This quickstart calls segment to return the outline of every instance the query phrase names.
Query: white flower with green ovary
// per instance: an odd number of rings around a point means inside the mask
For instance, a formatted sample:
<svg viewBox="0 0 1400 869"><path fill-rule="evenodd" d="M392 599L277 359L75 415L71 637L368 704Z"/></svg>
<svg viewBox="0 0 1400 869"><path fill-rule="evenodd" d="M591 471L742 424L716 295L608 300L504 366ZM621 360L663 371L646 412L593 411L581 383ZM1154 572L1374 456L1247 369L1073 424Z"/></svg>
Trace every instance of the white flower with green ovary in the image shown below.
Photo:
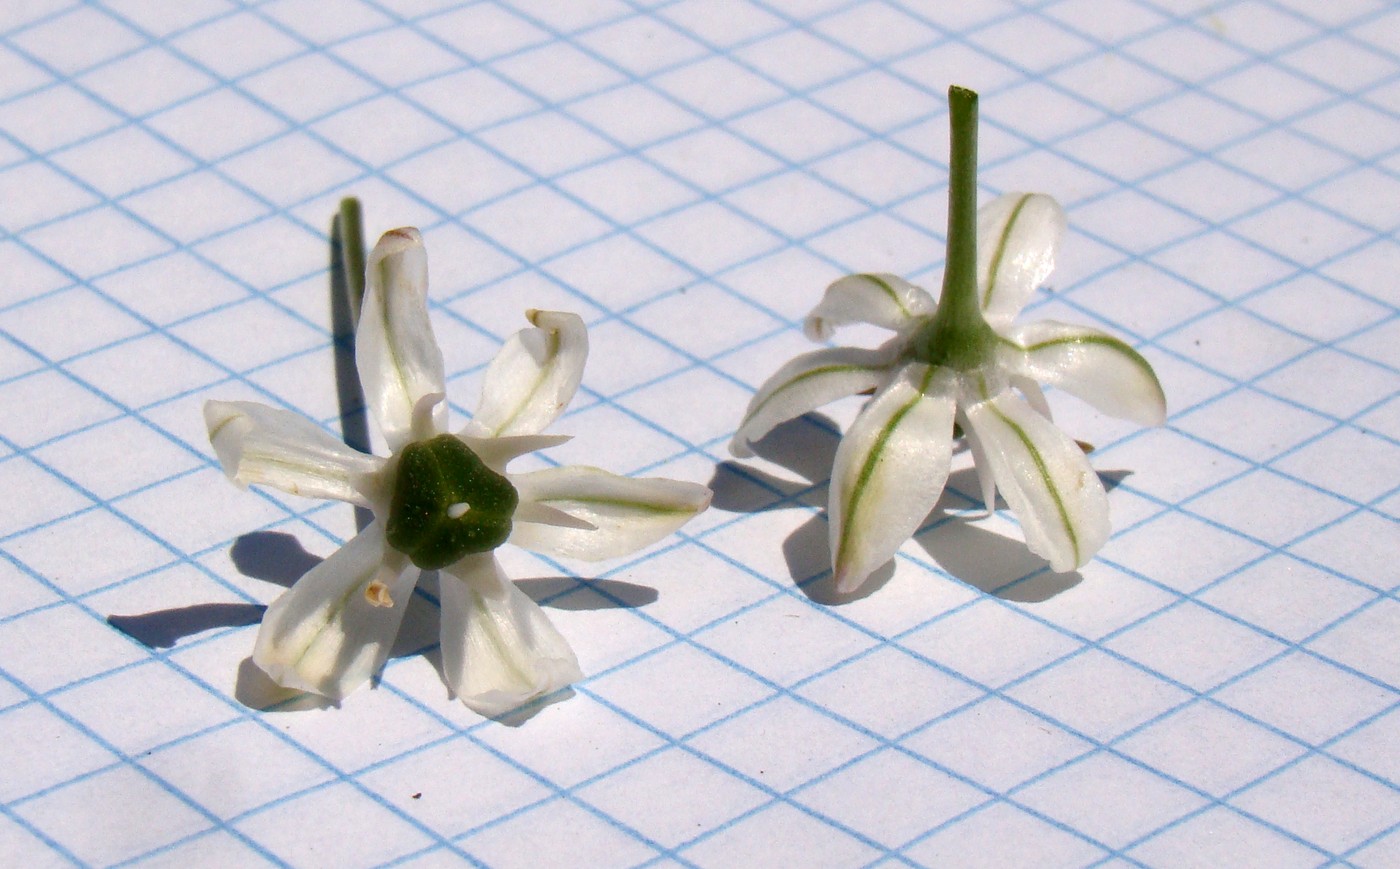
<svg viewBox="0 0 1400 869"><path fill-rule="evenodd" d="M938 303L925 291L891 274L850 275L835 282L806 320L805 331L812 340L826 339L838 326L860 321L893 330L896 336L877 349L832 348L801 355L776 372L756 393L730 447L735 456L752 455L750 445L780 424L839 398L874 389L875 393L841 441L833 465L828 513L833 568L838 591L854 591L919 528L940 497L949 473L955 422L968 437L988 511L999 488L1021 525L1028 546L1059 572L1075 570L1095 554L1110 533L1106 491L1078 445L1053 425L1039 383L1059 387L1109 414L1153 426L1165 421L1165 400L1155 373L1143 357L1118 339L1088 327L1048 321L1017 325L1012 320L1051 271L1066 218L1055 200L1040 194L1009 194L976 210L977 96L969 90L950 88L952 136L948 249L942 294Z"/></svg>
<svg viewBox="0 0 1400 869"><path fill-rule="evenodd" d="M582 676L573 651L540 608L504 576L492 551L506 541L543 554L593 560L624 555L667 536L708 505L711 492L701 485L656 478L633 480L590 467L563 467L516 474L505 470L511 459L570 439L538 434L562 412L578 388L588 348L586 329L576 314L528 311L531 326L510 338L487 370L479 410L462 431L448 432L442 355L433 335L427 309L427 262L420 236L413 228L387 232L368 258L367 290L356 335L356 358L368 406L393 455L386 459L353 450L301 415L248 402L207 402L204 411L211 441L227 474L239 484L261 483L298 495L342 500L372 509L375 521L271 603L260 627L253 659L278 684L339 699L369 679L384 663L418 579L424 570L440 570L441 659L448 686L468 707L493 716L568 685Z"/></svg>

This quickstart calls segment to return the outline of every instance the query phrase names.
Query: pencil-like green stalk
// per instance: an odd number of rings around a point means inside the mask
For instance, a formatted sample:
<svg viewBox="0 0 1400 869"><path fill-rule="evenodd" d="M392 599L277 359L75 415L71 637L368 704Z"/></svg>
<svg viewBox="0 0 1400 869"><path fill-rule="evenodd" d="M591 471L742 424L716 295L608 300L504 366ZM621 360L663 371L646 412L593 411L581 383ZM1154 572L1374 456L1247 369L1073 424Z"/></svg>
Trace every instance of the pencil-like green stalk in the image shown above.
<svg viewBox="0 0 1400 869"><path fill-rule="evenodd" d="M996 336L982 315L977 284L977 177L978 95L973 91L953 85L949 90L951 137L947 248L943 287L936 313L913 344L914 355L921 361L962 370L973 369L987 362L996 343Z"/></svg>
<svg viewBox="0 0 1400 869"><path fill-rule="evenodd" d="M365 291L366 260L360 201L353 196L342 199L338 215L343 268L348 294L352 326L357 326Z"/></svg>

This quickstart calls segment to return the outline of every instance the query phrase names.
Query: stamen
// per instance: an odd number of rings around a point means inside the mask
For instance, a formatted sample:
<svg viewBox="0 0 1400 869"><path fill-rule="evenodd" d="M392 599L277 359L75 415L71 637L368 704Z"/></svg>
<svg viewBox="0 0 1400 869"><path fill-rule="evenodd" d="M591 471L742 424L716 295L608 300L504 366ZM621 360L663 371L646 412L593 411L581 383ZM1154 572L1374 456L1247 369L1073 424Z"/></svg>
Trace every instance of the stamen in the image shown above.
<svg viewBox="0 0 1400 869"><path fill-rule="evenodd" d="M371 582L366 588L365 593L366 600L373 606L385 608L394 607L394 602L389 592L388 585L377 579Z"/></svg>
<svg viewBox="0 0 1400 869"><path fill-rule="evenodd" d="M454 520L459 519L469 511L472 507L466 502L460 502L450 505L447 509L446 513L449 518Z"/></svg>

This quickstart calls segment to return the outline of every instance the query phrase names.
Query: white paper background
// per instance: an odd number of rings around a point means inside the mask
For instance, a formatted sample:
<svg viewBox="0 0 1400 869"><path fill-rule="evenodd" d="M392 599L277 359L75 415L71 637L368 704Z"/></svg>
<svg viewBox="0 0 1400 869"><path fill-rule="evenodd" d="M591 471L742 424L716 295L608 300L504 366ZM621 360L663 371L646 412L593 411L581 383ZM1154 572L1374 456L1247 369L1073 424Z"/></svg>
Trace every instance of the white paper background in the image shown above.
<svg viewBox="0 0 1400 869"><path fill-rule="evenodd" d="M0 851L7 865L398 866L1156 865L1400 864L1400 522L1400 244L1400 10L1385 2L1110 0L1047 2L657 2L13 0L0 7L0 735ZM370 231L420 225L431 253L433 320L446 352L454 415L473 407L483 367L528 307L576 310L588 321L595 349L578 400L555 428L578 437L548 459L711 482L718 506L671 541L596 570L507 551L506 564L576 646L588 677L520 727L482 720L448 698L435 669L436 610L420 599L381 684L328 711L253 711L236 688L261 603L352 531L350 510L230 486L209 454L198 409L205 397L270 401L337 427L324 237L336 201L360 195ZM853 400L784 429L765 461L734 465L723 448L753 387L805 344L796 325L828 281L853 270L895 271L935 287L941 266L949 83L982 91L982 192L1040 189L1064 201L1071 225L1058 272L1029 312L1113 329L1157 365L1173 412L1167 428L1140 432L1055 396L1057 415L1111 482L1116 535L1077 576L1058 577L1025 551L1008 513L978 520L964 456L941 507L869 596L831 606L823 508L835 433L859 407Z"/></svg>

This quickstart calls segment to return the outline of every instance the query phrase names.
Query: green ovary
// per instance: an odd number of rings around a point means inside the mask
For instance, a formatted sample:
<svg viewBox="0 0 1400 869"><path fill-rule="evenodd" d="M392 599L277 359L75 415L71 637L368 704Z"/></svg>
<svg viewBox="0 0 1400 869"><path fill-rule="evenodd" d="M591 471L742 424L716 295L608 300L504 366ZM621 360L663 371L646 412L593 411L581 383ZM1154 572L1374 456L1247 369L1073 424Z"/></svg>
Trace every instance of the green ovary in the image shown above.
<svg viewBox="0 0 1400 869"><path fill-rule="evenodd" d="M405 446L400 455L386 530L387 542L423 570L441 569L468 555L489 551L503 544L511 532L513 514L518 504L518 493L506 477L490 469L470 448L453 436L446 434Z"/></svg>

